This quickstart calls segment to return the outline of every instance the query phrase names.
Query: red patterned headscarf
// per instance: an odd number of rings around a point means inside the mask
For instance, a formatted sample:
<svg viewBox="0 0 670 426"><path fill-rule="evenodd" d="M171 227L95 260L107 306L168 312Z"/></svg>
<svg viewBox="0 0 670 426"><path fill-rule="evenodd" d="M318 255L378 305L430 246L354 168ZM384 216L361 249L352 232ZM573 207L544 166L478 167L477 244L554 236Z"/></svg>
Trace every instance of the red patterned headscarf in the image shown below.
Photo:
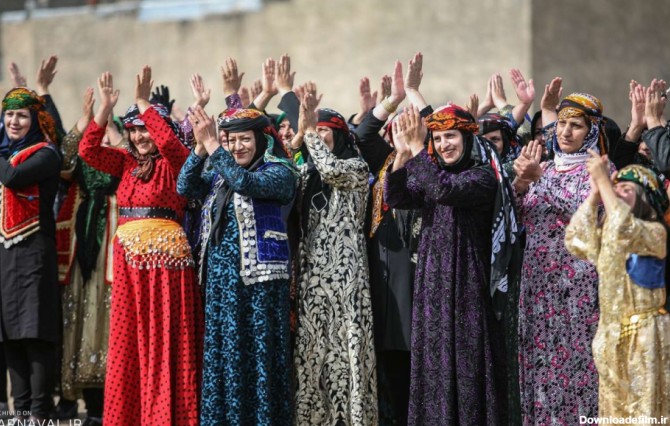
<svg viewBox="0 0 670 426"><path fill-rule="evenodd" d="M426 126L430 131L459 130L466 131L475 134L479 132L479 127L473 116L466 110L454 104L448 104L437 109L425 119Z"/></svg>

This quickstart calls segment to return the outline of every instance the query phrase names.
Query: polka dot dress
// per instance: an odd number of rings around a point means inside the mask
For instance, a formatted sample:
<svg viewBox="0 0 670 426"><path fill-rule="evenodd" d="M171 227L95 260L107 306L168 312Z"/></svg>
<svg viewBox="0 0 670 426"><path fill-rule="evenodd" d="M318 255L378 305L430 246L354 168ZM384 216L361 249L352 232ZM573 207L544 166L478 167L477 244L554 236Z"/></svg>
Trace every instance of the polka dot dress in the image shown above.
<svg viewBox="0 0 670 426"><path fill-rule="evenodd" d="M105 388L104 422L108 425L197 425L201 377L203 320L202 305L193 267L143 267L127 262L127 252L116 237L114 244L114 274L110 320L109 348ZM105 130L91 122L80 145L80 156L89 164L97 169L122 178L117 195L119 207L160 207L172 209L181 217L187 201L176 193L176 179L189 151L180 143L166 123L152 108L141 116L160 151L161 157L156 159L153 173L146 183L131 175L137 165L136 160L125 151L98 146ZM119 225L136 219L119 217Z"/></svg>

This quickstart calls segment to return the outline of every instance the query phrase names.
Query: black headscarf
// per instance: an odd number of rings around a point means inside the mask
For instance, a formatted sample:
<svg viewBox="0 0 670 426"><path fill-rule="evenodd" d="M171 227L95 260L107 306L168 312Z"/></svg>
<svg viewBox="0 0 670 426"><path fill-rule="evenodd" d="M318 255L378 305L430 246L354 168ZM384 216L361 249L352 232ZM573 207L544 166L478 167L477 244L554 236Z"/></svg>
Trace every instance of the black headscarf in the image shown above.
<svg viewBox="0 0 670 426"><path fill-rule="evenodd" d="M318 121L317 126L330 127L333 133L334 144L331 152L337 159L344 160L360 156L355 146L355 134L351 132L343 116L335 111L330 109L325 108L318 110ZM307 174L305 190L302 196L302 221L303 231L306 231L310 210L314 208L318 210L328 209L332 188L322 180L320 175L310 156L306 159L307 167Z"/></svg>

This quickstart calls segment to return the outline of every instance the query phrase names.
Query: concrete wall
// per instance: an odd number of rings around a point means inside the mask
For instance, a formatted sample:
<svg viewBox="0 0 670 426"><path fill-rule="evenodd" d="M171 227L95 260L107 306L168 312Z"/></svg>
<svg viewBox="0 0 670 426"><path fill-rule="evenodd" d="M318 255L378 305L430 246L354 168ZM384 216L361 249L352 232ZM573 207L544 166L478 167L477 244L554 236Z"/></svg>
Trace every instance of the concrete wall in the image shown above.
<svg viewBox="0 0 670 426"><path fill-rule="evenodd" d="M652 77L659 77L669 81L670 75L670 0L656 0L630 1L624 0L533 0L532 5L532 66L534 77L543 85L556 76L563 77L564 95L576 91L584 91L595 95L603 102L605 115L612 117L625 130L630 120L630 104L628 99L629 83L632 78L648 86Z"/></svg>
<svg viewBox="0 0 670 426"><path fill-rule="evenodd" d="M208 85L216 89L209 111L214 114L223 108L219 66L227 56L234 56L246 74L244 84L260 76L260 65L267 56L277 57L285 51L291 55L297 82L315 80L325 95L321 105L336 108L346 115L356 111L358 104L358 81L363 76L370 76L375 83L383 73L390 73L396 58L406 62L417 51L424 52L424 91L429 102L440 104L450 100L462 104L470 93L478 92L483 96L488 76L495 71L507 72L510 67L519 67L529 74L531 62L530 0L479 0L475 8L472 1L454 0L439 2L424 0L340 0L336 2L305 0L289 0L280 2L268 2L260 12L230 16L219 16L191 22L139 23L134 14L101 17L92 10L75 16L2 23L1 30L3 68L11 59L18 62L32 81L40 59L54 53L60 58L58 75L52 91L67 125L74 122L79 115L81 94L105 70L112 71L122 92L117 113L121 113L132 101L134 76L144 63L152 65L156 83L168 84L179 104L187 106L192 100L188 80L191 73L200 72ZM9 89L9 82L0 80L0 88ZM514 97L509 86L508 94Z"/></svg>

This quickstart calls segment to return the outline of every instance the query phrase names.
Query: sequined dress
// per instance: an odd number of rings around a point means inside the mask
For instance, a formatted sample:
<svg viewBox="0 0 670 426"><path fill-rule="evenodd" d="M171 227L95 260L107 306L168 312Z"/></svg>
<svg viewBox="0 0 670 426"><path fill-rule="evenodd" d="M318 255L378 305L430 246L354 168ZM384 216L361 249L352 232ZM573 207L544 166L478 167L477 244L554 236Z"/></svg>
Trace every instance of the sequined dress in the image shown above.
<svg viewBox="0 0 670 426"><path fill-rule="evenodd" d="M670 316L662 309L666 298L665 287L645 288L633 282L625 266L632 255L647 256L662 259L666 256L666 231L661 223L640 220L633 216L628 206L619 199L613 213L607 215L604 226L597 227L597 208L585 202L577 211L566 230L566 248L575 255L596 265L599 275L600 319L592 347L594 359L599 375L599 417L645 417L656 418L661 425L661 417L670 418Z"/></svg>
<svg viewBox="0 0 670 426"><path fill-rule="evenodd" d="M299 309L297 334L294 355L296 382L296 425L372 425L377 423L376 383L372 315L368 276L368 264L363 229L368 189L368 167L361 157L344 160L336 158L316 134L308 133L304 139L322 180L332 188L327 208L320 210L310 209L307 230L300 244Z"/></svg>
<svg viewBox="0 0 670 426"><path fill-rule="evenodd" d="M119 208L128 210L130 217L120 214L119 225L114 243L112 296L109 343L105 386L104 417L105 424L154 426L159 425L197 426L200 388L202 330L202 306L192 258L186 235L177 221L158 217L142 217L143 212L172 212L181 219L187 200L176 193L177 176L189 152L179 141L169 126L152 107L139 116L144 122L159 151L151 177L145 182L132 175L138 162L127 152L100 146L105 129L91 121L79 146L79 156L94 168L121 179L117 195Z"/></svg>

